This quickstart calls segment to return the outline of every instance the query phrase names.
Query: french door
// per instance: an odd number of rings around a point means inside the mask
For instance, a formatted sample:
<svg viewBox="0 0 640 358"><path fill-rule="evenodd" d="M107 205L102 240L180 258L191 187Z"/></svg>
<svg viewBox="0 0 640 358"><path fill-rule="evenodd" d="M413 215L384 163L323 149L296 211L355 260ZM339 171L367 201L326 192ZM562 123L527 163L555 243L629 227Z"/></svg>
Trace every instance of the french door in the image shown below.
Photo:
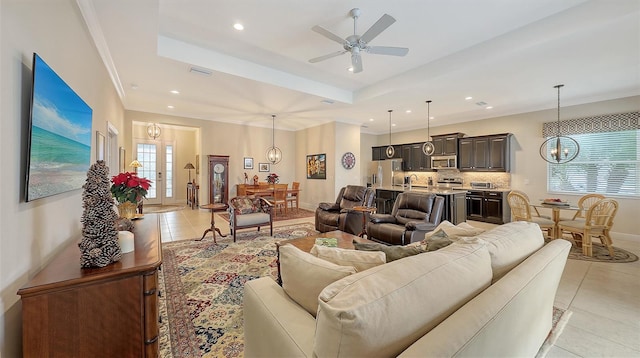
<svg viewBox="0 0 640 358"><path fill-rule="evenodd" d="M151 186L146 197L145 204L165 204L174 203L174 146L173 142L157 141L137 141L136 146L137 159L143 166L137 169L138 176L148 178L151 182Z"/></svg>

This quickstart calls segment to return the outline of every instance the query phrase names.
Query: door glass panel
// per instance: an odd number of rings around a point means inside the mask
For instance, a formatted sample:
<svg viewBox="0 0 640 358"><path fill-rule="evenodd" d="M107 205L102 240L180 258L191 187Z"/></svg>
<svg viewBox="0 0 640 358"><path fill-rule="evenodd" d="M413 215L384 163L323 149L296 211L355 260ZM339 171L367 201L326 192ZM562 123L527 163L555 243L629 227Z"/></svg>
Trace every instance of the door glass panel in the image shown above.
<svg viewBox="0 0 640 358"><path fill-rule="evenodd" d="M150 180L152 184L147 193L147 199L155 199L157 196L156 187L157 187L156 183L158 182L156 174L157 173L156 166L156 154L157 148L155 144L151 144L137 143L137 154L138 160L142 165L142 167L138 168L138 176L146 178Z"/></svg>
<svg viewBox="0 0 640 358"><path fill-rule="evenodd" d="M165 167L166 165L165 172L166 173L165 180L165 198L169 198L173 197L173 175L174 171L173 160L173 145L165 145Z"/></svg>

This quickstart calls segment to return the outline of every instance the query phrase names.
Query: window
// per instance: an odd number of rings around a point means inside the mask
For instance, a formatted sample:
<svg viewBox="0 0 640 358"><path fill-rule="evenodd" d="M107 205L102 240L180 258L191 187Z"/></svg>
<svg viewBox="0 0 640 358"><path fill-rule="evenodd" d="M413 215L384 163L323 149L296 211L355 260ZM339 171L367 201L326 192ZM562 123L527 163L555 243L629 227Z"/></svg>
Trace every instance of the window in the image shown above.
<svg viewBox="0 0 640 358"><path fill-rule="evenodd" d="M578 134L570 135L580 144L580 151L578 155L573 161L563 164L548 164L548 188L549 192L568 193L598 193L611 196L621 196L640 197L640 130L626 130L624 131Z"/></svg>
<svg viewBox="0 0 640 358"><path fill-rule="evenodd" d="M169 198L173 197L173 173L174 175L173 166L173 145L165 145L165 164L166 168L165 187L165 198Z"/></svg>

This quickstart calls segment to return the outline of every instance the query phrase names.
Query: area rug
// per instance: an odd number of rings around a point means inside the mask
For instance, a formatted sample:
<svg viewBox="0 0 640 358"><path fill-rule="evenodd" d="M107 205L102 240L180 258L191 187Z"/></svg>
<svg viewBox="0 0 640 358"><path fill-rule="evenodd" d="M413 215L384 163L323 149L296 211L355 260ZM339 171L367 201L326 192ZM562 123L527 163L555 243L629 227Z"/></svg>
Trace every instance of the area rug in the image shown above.
<svg viewBox="0 0 640 358"><path fill-rule="evenodd" d="M638 256L626 250L614 246L614 257L610 256L607 247L599 243L592 243L593 256L592 257L582 254L582 247L572 242L572 246L569 255L569 259L598 262L621 263L633 262L638 260Z"/></svg>
<svg viewBox="0 0 640 358"><path fill-rule="evenodd" d="M151 213L163 213L182 210L187 206L183 205L143 205L143 212L144 214Z"/></svg>
<svg viewBox="0 0 640 358"><path fill-rule="evenodd" d="M218 245L209 239L199 242L188 240L167 243L163 243L163 263L159 278L159 286L162 294L159 300L160 317L160 357L243 357L243 319L242 310L243 284L249 280L264 276L276 278L277 274L275 241L318 234L311 223L275 227L273 237L268 236L268 231L243 231L237 233L237 243L232 243L232 237L218 238Z"/></svg>
<svg viewBox="0 0 640 358"><path fill-rule="evenodd" d="M294 210L288 210L286 216L283 211L282 214L279 210L273 217L274 222L286 220L305 218L314 216L315 212L303 209L299 209L298 211ZM229 222L229 213L222 213L218 215L226 221Z"/></svg>
<svg viewBox="0 0 640 358"><path fill-rule="evenodd" d="M556 342L559 337L566 326L572 314L572 311L564 310L553 306L552 328L548 336L536 355L536 358L544 358Z"/></svg>
<svg viewBox="0 0 640 358"><path fill-rule="evenodd" d="M264 276L270 276L275 279L277 275L275 242L286 239L316 234L313 224L305 223L274 228L274 236L265 236L265 231L238 232L236 244L230 237L218 239L217 245L210 238L200 242L188 240L167 243L163 243L163 263L159 278L160 297L159 306L161 320L159 341L161 357L243 357L244 348L243 337L243 284L249 280ZM569 316L565 311L554 307L553 328L537 356L543 357L556 340Z"/></svg>

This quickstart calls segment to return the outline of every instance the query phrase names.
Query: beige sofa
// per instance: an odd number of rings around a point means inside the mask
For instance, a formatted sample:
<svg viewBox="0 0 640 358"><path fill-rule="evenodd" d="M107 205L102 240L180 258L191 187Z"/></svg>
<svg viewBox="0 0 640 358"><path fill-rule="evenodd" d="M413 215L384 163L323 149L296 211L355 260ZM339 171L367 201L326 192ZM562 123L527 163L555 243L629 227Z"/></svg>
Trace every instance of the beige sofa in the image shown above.
<svg viewBox="0 0 640 358"><path fill-rule="evenodd" d="M462 239L442 249L409 257L350 274L326 286L319 295L316 317L296 302L273 279L265 277L247 282L244 289L245 356L250 357L378 357L523 356L534 356L546 338L551 328L554 298L571 244L564 240L555 240L545 246L539 226L526 222L513 222L498 227L469 239Z"/></svg>

